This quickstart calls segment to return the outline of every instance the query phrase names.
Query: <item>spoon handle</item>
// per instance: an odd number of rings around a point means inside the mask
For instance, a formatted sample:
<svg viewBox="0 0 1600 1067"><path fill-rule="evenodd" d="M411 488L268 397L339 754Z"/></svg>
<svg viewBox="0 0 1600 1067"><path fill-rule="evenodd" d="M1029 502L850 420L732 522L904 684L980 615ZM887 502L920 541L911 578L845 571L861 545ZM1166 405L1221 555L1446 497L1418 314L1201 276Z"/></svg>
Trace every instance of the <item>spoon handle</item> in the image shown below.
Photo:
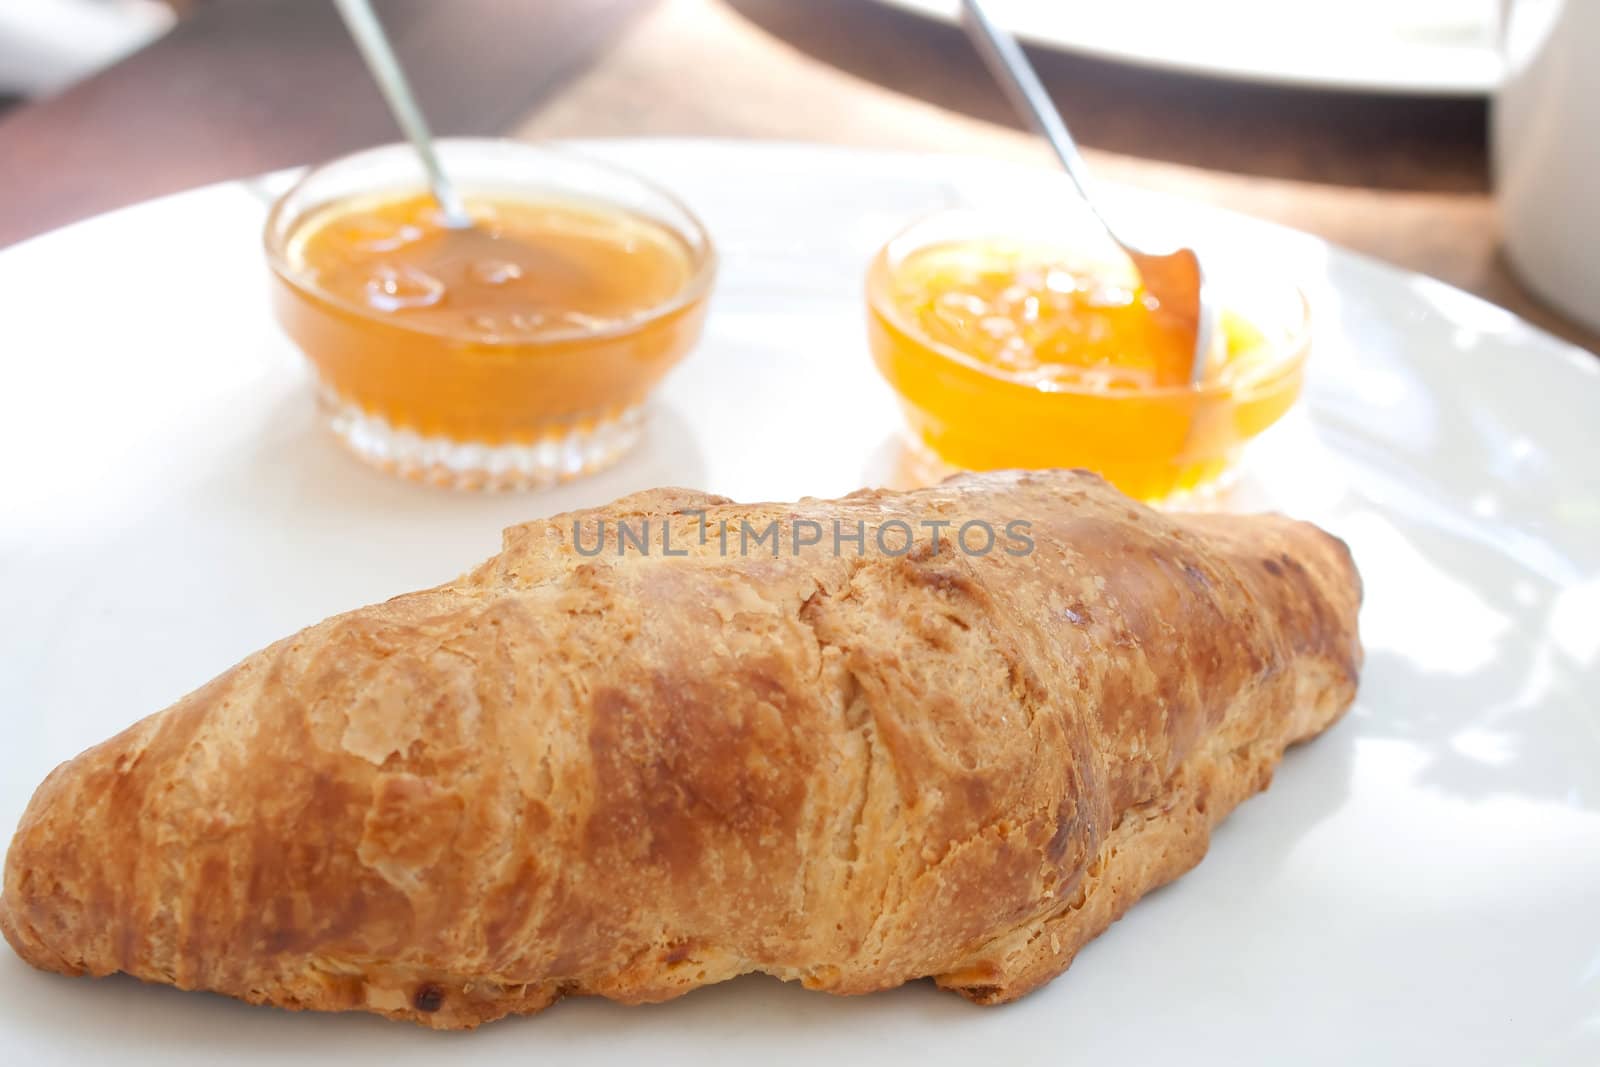
<svg viewBox="0 0 1600 1067"><path fill-rule="evenodd" d="M471 227L471 221L460 198L440 164L429 128L400 64L369 0L333 0L396 121L418 154L433 196L443 211L450 226L457 228Z"/></svg>
<svg viewBox="0 0 1600 1067"><path fill-rule="evenodd" d="M1030 119L1036 131L1047 140L1081 196L1094 209L1094 201L1088 188L1092 183L1089 169L1068 129L1016 40L993 21L980 0L962 0L962 23L983 59L1017 111Z"/></svg>

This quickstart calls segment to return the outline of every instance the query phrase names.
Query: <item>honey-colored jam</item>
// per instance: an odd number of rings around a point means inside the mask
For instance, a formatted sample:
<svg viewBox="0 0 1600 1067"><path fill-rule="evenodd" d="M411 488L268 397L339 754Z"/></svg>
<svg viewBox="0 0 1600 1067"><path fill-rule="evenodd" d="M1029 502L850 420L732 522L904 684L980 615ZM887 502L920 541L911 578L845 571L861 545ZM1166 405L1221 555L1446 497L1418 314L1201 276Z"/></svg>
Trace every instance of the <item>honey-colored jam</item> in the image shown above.
<svg viewBox="0 0 1600 1067"><path fill-rule="evenodd" d="M868 283L870 341L879 368L900 395L915 440L942 461L966 469L1079 466L1097 470L1131 495L1150 500L1204 487L1225 471L1242 443L1284 414L1299 391L1303 341L1270 336L1242 316L1226 310L1200 385L1191 385L1194 328L1139 287L1130 264L1087 259L1061 247L997 238L939 242L894 257L887 248L872 265Z"/></svg>
<svg viewBox="0 0 1600 1067"><path fill-rule="evenodd" d="M453 229L426 195L346 199L322 207L301 220L287 242L275 296L280 321L317 369L325 391L396 428L458 441L490 443L535 441L546 433L567 432L584 420L603 420L635 406L696 338L703 315L705 292L689 292L698 266L683 238L665 225L618 208L565 201L485 196L468 197L471 228Z"/></svg>

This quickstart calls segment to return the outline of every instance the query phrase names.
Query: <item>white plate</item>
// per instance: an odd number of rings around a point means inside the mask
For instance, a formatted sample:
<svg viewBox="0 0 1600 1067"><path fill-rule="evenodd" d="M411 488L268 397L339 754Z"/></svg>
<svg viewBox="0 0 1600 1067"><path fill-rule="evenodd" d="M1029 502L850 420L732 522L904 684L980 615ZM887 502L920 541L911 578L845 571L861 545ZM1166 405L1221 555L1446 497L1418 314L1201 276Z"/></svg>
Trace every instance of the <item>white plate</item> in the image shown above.
<svg viewBox="0 0 1600 1067"><path fill-rule="evenodd" d="M1316 305L1317 342L1305 405L1251 455L1238 501L1266 501L1323 523L1350 541L1367 581L1367 666L1356 710L1327 735L1289 755L1273 787L1225 823L1203 865L1136 907L1047 988L1009 1007L982 1010L925 985L841 1000L754 976L649 1009L566 1001L542 1016L448 1037L369 1017L297 1015L115 979L91 981L39 974L0 949L0 1042L15 1063L209 1064L214 1062L475 1063L868 1063L892 1054L922 1063L1449 1064L1600 1063L1600 475L1596 463L1600 362L1459 291L1352 257L1301 235L1190 206L1172 223L1304 279ZM914 215L958 200L1013 202L1059 180L1052 174L965 160L779 146L646 141L596 146L597 153L656 175L701 210L725 257L704 344L667 382L646 445L610 473L554 492L507 496L451 495L384 478L348 458L316 423L303 366L268 318L257 238L264 205L245 185L220 185L95 219L0 253L1 649L0 825L9 827L51 766L194 687L256 647L330 613L444 579L496 550L501 525L669 482L755 499L838 493L881 478L893 453L898 414L865 353L861 281L870 251Z"/></svg>
<svg viewBox="0 0 1600 1067"><path fill-rule="evenodd" d="M1317 88L1435 96L1485 96L1499 84L1502 66L1498 46L1498 0L992 0L995 16L1016 34L1036 45L1141 65L1236 80ZM877 0L921 15L954 22L959 0Z"/></svg>

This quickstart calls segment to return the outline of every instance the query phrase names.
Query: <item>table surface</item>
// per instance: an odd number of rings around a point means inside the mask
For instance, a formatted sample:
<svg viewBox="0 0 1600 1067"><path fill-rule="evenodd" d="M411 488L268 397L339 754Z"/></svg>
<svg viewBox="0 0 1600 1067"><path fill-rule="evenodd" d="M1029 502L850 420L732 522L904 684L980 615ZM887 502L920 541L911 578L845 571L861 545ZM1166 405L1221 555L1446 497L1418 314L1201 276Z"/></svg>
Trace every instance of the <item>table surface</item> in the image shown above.
<svg viewBox="0 0 1600 1067"><path fill-rule="evenodd" d="M791 139L887 148L931 149L1051 163L1046 148L1023 131L959 30L861 0L536 0L507 5L494 0L379 0L379 7L439 132L544 137L680 135ZM1486 147L1487 107L1481 100L1403 98L1272 88L1151 71L1077 56L1035 52L1041 76L1100 174L1290 225L1399 266L1431 274L1489 299L1597 353L1600 336L1540 304L1512 275L1499 248ZM202 183L317 159L396 136L329 5L298 0L212 0L143 52L51 100L25 105L0 118L0 245L112 207Z"/></svg>

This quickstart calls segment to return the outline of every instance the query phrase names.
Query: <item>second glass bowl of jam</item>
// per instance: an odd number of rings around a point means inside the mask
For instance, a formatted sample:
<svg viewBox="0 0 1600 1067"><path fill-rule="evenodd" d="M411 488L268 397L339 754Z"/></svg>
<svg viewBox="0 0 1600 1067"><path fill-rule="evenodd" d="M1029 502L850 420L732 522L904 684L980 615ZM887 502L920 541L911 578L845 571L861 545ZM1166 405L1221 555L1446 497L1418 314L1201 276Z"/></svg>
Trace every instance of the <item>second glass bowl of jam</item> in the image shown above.
<svg viewBox="0 0 1600 1067"><path fill-rule="evenodd" d="M1191 384L1192 334L1140 289L1130 263L1084 230L996 212L956 210L925 218L890 241L872 261L867 279L869 341L877 367L900 396L914 448L928 477L956 469L1082 467L1098 472L1129 495L1146 500L1178 500L1212 492L1224 483L1244 443L1280 418L1298 397L1310 336L1307 306L1299 290L1264 271L1217 271L1208 259L1209 283L1222 308L1219 336L1200 384Z"/></svg>
<svg viewBox="0 0 1600 1067"><path fill-rule="evenodd" d="M497 140L442 140L439 152L475 223L470 229L450 229L429 194L410 146L392 145L347 156L309 171L273 208L265 233L277 318L314 367L321 402L337 435L362 459L432 484L469 488L510 488L555 483L603 468L618 459L640 437L647 394L696 342L715 270L715 251L700 221L670 193L626 171L555 148Z"/></svg>

